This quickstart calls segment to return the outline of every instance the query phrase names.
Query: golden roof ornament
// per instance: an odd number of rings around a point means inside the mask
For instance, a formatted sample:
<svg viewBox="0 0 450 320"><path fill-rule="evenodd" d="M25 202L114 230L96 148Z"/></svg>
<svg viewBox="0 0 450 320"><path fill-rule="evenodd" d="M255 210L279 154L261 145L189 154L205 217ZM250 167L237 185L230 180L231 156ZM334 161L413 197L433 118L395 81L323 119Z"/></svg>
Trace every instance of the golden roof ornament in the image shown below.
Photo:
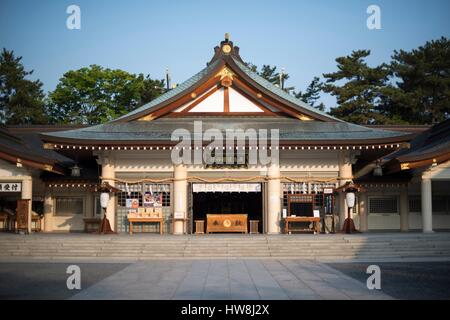
<svg viewBox="0 0 450 320"><path fill-rule="evenodd" d="M229 33L225 33L225 41L223 43L222 48L222 52L225 54L230 54L232 50L232 48L230 44L230 37Z"/></svg>

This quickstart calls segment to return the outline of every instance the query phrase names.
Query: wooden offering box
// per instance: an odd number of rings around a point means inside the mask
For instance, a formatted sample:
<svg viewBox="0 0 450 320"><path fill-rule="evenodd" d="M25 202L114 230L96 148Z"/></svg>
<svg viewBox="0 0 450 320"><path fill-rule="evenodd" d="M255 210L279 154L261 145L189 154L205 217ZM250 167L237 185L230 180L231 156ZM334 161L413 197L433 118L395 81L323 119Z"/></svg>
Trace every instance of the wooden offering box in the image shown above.
<svg viewBox="0 0 450 320"><path fill-rule="evenodd" d="M247 225L247 214L207 214L207 226L206 233L221 232L235 232L246 233L248 232Z"/></svg>

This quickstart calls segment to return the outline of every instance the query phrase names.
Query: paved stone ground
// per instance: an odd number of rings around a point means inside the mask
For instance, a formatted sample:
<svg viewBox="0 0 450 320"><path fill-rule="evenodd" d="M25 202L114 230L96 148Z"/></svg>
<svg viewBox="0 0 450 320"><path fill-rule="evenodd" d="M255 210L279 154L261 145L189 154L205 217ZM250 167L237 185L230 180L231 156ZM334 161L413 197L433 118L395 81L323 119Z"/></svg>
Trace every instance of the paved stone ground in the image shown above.
<svg viewBox="0 0 450 320"><path fill-rule="evenodd" d="M342 272L360 281L365 282L367 278L366 270L368 265L373 264L377 264L381 270L381 288L383 292L397 299L450 299L450 262L414 262L387 263L338 263L328 264L333 268Z"/></svg>
<svg viewBox="0 0 450 320"><path fill-rule="evenodd" d="M212 259L208 260L157 260L133 263L73 263L80 266L82 274L82 290L68 290L66 286L66 269L71 263L0 263L0 299L173 299L180 300L215 299L220 300L245 299L308 299L450 299L450 262L386 262L378 263L382 273L382 291L372 291L365 288L367 266L375 263L322 263L296 260L254 259Z"/></svg>
<svg viewBox="0 0 450 320"><path fill-rule="evenodd" d="M135 263L73 296L72 299L172 299L179 300L190 299L194 300L201 299L226 300L241 299L271 299L275 300L300 299L338 299L342 300L359 299L390 299L390 297L380 292L368 290L364 284L324 264L312 262L293 260L262 260L222 259L220 260L164 260Z"/></svg>
<svg viewBox="0 0 450 320"><path fill-rule="evenodd" d="M0 300L13 299L26 299L41 300L66 299L79 292L76 290L68 290L66 284L67 277L70 275L66 274L67 267L72 263L0 263ZM73 263L81 267L81 284L82 288L87 288L107 277L118 272L130 264L104 263Z"/></svg>

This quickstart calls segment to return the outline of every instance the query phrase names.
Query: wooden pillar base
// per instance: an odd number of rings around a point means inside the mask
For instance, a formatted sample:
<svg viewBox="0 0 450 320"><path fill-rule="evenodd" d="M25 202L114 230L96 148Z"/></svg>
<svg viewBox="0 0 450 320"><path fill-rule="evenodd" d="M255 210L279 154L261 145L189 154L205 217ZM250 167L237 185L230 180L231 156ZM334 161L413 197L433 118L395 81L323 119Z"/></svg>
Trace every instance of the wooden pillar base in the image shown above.
<svg viewBox="0 0 450 320"><path fill-rule="evenodd" d="M347 234L357 232L353 219L349 218L346 218L343 225L342 230L342 232L349 233Z"/></svg>
<svg viewBox="0 0 450 320"><path fill-rule="evenodd" d="M110 223L108 219L104 216L99 230L99 234L115 234L115 233L112 229L110 225Z"/></svg>

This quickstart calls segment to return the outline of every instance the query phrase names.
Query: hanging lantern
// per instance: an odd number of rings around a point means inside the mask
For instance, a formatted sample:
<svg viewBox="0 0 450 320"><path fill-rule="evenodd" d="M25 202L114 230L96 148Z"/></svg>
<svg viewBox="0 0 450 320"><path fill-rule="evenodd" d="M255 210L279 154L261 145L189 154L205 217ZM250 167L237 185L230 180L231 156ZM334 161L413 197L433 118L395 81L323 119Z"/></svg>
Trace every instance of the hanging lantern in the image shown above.
<svg viewBox="0 0 450 320"><path fill-rule="evenodd" d="M354 192L349 191L349 192L346 193L346 199L347 205L349 208L353 208L355 205L355 199L356 197Z"/></svg>
<svg viewBox="0 0 450 320"><path fill-rule="evenodd" d="M71 166L71 176L74 177L79 177L81 172L80 173L81 169L76 163L72 168Z"/></svg>
<svg viewBox="0 0 450 320"><path fill-rule="evenodd" d="M100 204L104 212L102 221L98 232L101 234L108 234L115 233L112 229L110 225L109 221L107 217L107 212L106 212L109 200L110 200L110 193L120 192L121 190L112 186L107 182L103 182L102 184L96 185L92 188L92 192L99 192L100 194Z"/></svg>
<svg viewBox="0 0 450 320"><path fill-rule="evenodd" d="M344 192L345 194L345 198L347 203L348 211L348 215L344 222L343 227L342 226L343 231L347 233L351 233L356 230L353 220L351 216L352 209L355 205L355 201L356 197L355 193L358 192L365 192L366 190L359 185L352 182L353 181L348 181L342 186L336 189L336 191Z"/></svg>
<svg viewBox="0 0 450 320"><path fill-rule="evenodd" d="M381 163L377 161L376 166L373 171L373 175L376 176L383 176L383 170L380 164Z"/></svg>
<svg viewBox="0 0 450 320"><path fill-rule="evenodd" d="M100 195L100 203L102 208L106 209L110 198L109 192L102 192Z"/></svg>

